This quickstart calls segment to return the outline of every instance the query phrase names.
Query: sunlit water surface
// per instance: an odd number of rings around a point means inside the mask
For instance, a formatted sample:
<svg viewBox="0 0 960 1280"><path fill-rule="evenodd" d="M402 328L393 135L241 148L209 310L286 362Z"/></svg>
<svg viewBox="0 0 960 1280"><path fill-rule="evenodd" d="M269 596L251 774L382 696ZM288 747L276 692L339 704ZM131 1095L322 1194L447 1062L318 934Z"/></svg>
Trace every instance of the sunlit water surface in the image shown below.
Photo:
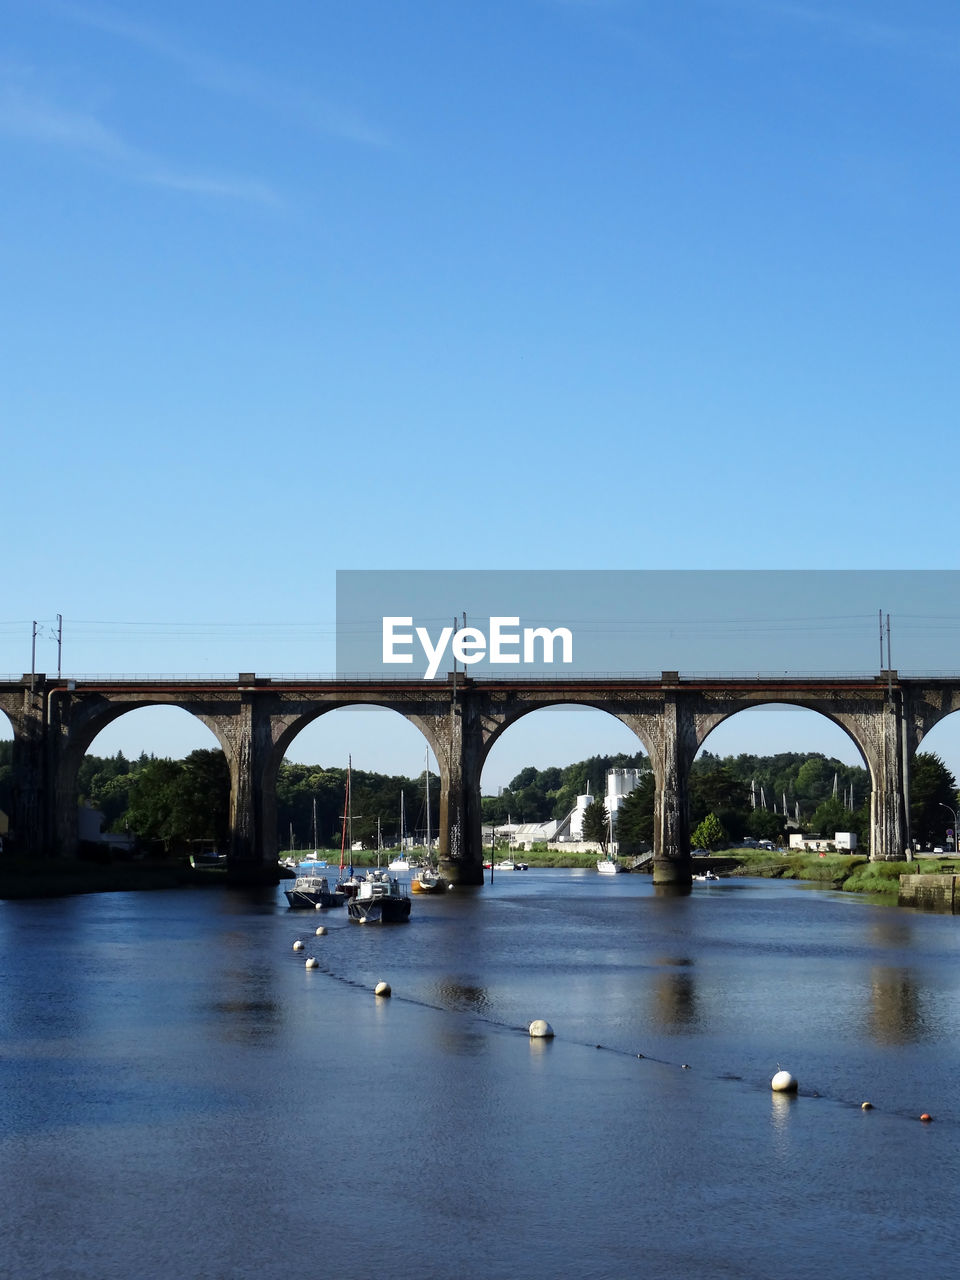
<svg viewBox="0 0 960 1280"><path fill-rule="evenodd" d="M175 891L0 904L2 1126L0 1160L4 1273L19 1277L95 1278L500 1277L936 1277L954 1274L960 1156L958 919L880 906L794 884L743 879L696 886L688 897L659 896L645 876L600 877L589 871L504 872L482 890L415 899L409 925L365 928L348 923L344 911L288 912L282 891ZM785 1099L769 1089L779 1064L799 1078L800 1096ZM530 1040L526 1027L544 1017L557 1033L552 1041ZM392 983L391 1000L372 995L379 979Z"/></svg>

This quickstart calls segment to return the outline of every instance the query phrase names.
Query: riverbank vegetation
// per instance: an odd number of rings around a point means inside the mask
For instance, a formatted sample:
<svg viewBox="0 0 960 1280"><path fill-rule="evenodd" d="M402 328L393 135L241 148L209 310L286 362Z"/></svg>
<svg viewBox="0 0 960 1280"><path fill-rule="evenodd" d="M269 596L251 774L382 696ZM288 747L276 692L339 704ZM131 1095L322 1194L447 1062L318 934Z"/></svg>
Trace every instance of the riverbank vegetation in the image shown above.
<svg viewBox="0 0 960 1280"><path fill-rule="evenodd" d="M729 849L717 857L729 862L727 875L800 880L826 885L849 892L884 895L895 900L899 890L899 876L906 874L960 874L960 859L950 857L874 862L863 855L797 853L793 854L767 853L741 849Z"/></svg>
<svg viewBox="0 0 960 1280"><path fill-rule="evenodd" d="M749 836L786 846L790 829L832 837L835 830L854 831L864 851L869 843L869 786L866 771L818 753L716 757L705 751L693 764L690 781L691 827L724 865L725 873L801 879L860 892L893 894L900 873L952 869L950 857L912 863L870 863L865 855L770 853L730 846ZM182 760L86 756L77 777L80 802L102 814L103 831L127 837L136 857L88 844L76 864L57 860L57 879L92 889L217 882L216 868L190 868L190 853L228 848L230 776L221 750L197 750ZM648 759L639 753L592 757L562 768L524 768L498 796L482 798L484 823L538 822L567 815L580 794L603 795L609 768L636 768L640 781L619 811L617 831L621 857L649 850L653 839L654 780ZM278 842L293 856L320 846L332 864L339 863L347 770L283 762L277 779ZM426 829L425 774L411 778L352 771L353 842L353 865L375 865L380 844L385 862L398 843L402 795L407 817L404 834L421 843ZM957 808L957 782L938 756L920 752L912 763L910 795L912 833L920 845L946 845L944 808ZM50 880L48 863L38 868L9 841L0 876L10 891L0 896L31 896L29 885ZM532 867L593 867L596 855L547 849L545 843L522 854ZM9 811L12 780L11 743L0 741L0 807ZM431 831L439 830L439 778L430 775Z"/></svg>
<svg viewBox="0 0 960 1280"><path fill-rule="evenodd" d="M855 832L860 849L869 844L869 781L866 770L814 752L718 757L704 750L692 766L689 788L691 831L710 818L713 849L748 837L786 845L789 829L830 838L836 830ZM78 801L103 815L103 832L131 837L142 852L170 855L203 848L226 849L229 821L229 773L221 750L196 750L180 761L142 755L138 758L85 756L78 774ZM648 757L639 753L592 757L561 768L523 768L498 795L481 798L484 824L535 823L566 817L582 793L602 797L610 768L636 768L640 781L618 812L617 835L621 853L635 854L653 845L654 780ZM279 842L294 850L340 846L344 808L346 769L283 762L277 778L277 822ZM353 840L370 849L398 844L402 794L405 808L405 835L421 841L426 830L425 774L413 778L352 770ZM911 833L919 847L946 845L947 807L957 809L957 782L938 756L920 752L913 761L910 783ZM0 741L0 810L12 810L12 743ZM440 778L430 775L430 830L439 831Z"/></svg>

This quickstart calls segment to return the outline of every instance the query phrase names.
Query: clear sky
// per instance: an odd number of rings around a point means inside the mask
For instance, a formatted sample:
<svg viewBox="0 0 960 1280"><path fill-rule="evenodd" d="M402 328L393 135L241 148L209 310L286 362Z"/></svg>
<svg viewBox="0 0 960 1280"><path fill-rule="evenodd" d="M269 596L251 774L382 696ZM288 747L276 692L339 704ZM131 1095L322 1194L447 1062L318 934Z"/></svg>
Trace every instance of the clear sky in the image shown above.
<svg viewBox="0 0 960 1280"><path fill-rule="evenodd" d="M406 0L73 3L69 0L5 0L0 48L0 415L5 507L0 672L28 671L32 619L41 621L37 669L56 669L51 624L63 614L65 672L322 672L332 670L335 569L955 568L957 386L960 7L948 0ZM165 728L143 738L132 717L109 745L174 753L191 747ZM578 759L588 738L548 733L539 746ZM395 751L394 771L415 772L416 743ZM752 732L730 749L760 749Z"/></svg>

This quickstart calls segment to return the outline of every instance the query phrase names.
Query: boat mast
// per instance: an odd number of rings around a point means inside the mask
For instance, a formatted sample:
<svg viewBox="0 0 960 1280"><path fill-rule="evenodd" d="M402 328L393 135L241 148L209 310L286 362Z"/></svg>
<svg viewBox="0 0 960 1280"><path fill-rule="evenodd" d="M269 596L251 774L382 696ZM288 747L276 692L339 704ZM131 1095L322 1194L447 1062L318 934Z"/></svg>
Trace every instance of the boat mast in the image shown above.
<svg viewBox="0 0 960 1280"><path fill-rule="evenodd" d="M401 788L400 799L400 820L399 847L402 855L404 847L404 827L405 823L404 802L404 792Z"/></svg>
<svg viewBox="0 0 960 1280"><path fill-rule="evenodd" d="M344 850L347 834L348 824L347 820L348 816L350 800L350 757L348 757L348 767L345 793L344 816L342 822L341 847L340 869L341 877L344 869Z"/></svg>
<svg viewBox="0 0 960 1280"><path fill-rule="evenodd" d="M351 785L352 755L348 755L347 793L348 809L348 828L349 850L351 854L350 862L351 872L352 874L352 851L353 847L352 830L352 804Z"/></svg>
<svg viewBox="0 0 960 1280"><path fill-rule="evenodd" d="M430 819L429 773L429 747L425 754L425 795L426 817L426 848L428 861L430 857L431 840Z"/></svg>

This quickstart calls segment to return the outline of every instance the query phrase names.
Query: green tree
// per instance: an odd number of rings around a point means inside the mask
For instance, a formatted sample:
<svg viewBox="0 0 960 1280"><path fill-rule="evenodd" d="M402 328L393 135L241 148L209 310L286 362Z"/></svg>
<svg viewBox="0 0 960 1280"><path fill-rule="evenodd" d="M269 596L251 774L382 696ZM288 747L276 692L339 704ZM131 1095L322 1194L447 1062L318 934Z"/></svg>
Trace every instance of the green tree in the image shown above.
<svg viewBox="0 0 960 1280"><path fill-rule="evenodd" d="M837 772L821 754L815 754L807 758L798 770L794 786L795 793L801 804L809 813L832 793L834 776Z"/></svg>
<svg viewBox="0 0 960 1280"><path fill-rule="evenodd" d="M603 851L606 852L609 836L609 815L605 804L600 797L595 797L584 811L582 837L586 841L593 841L598 843Z"/></svg>
<svg viewBox="0 0 960 1280"><path fill-rule="evenodd" d="M727 834L717 815L711 812L698 824L692 835L692 843L694 848L704 848L712 850L725 844L728 839Z"/></svg>
<svg viewBox="0 0 960 1280"><path fill-rule="evenodd" d="M177 819L183 839L210 841L218 850L226 850L229 834L230 774L226 759L221 748L193 750L184 761L178 790Z"/></svg>
<svg viewBox="0 0 960 1280"><path fill-rule="evenodd" d="M130 788L130 804L127 814L127 820L132 831L141 839L161 843L165 852L170 852L175 844L177 788L182 772L181 763L168 759L156 759L138 769Z"/></svg>
<svg viewBox="0 0 960 1280"><path fill-rule="evenodd" d="M921 846L945 845L947 829L954 828L953 816L947 808L957 811L958 807L956 779L938 755L931 753L918 753L913 760L910 772L910 823L912 840Z"/></svg>
<svg viewBox="0 0 960 1280"><path fill-rule="evenodd" d="M713 813L729 835L738 837L745 831L750 808L748 785L738 777L727 761L704 753L703 757L695 761L690 778L690 802L692 822L696 824L703 820L709 813Z"/></svg>
<svg viewBox="0 0 960 1280"><path fill-rule="evenodd" d="M13 741L4 739L0 743L0 808L9 818L13 805L14 768L13 763Z"/></svg>
<svg viewBox="0 0 960 1280"><path fill-rule="evenodd" d="M746 820L746 832L752 837L763 840L778 841L782 840L785 827L785 819L780 815L764 809L757 808L751 810Z"/></svg>
<svg viewBox="0 0 960 1280"><path fill-rule="evenodd" d="M651 770L644 774L635 788L626 798L617 813L616 834L620 851L627 854L638 854L652 846L654 835L655 780Z"/></svg>
<svg viewBox="0 0 960 1280"><path fill-rule="evenodd" d="M134 833L142 839L160 843L166 853L187 850L193 842L208 841L222 848L228 838L229 772L222 750L195 750L185 760L153 759L135 769L129 781L129 806L124 819Z"/></svg>
<svg viewBox="0 0 960 1280"><path fill-rule="evenodd" d="M821 802L813 813L809 826L810 831L818 833L828 840L832 840L834 835L838 831L847 831L852 830L853 815L844 803L837 798L831 796Z"/></svg>

